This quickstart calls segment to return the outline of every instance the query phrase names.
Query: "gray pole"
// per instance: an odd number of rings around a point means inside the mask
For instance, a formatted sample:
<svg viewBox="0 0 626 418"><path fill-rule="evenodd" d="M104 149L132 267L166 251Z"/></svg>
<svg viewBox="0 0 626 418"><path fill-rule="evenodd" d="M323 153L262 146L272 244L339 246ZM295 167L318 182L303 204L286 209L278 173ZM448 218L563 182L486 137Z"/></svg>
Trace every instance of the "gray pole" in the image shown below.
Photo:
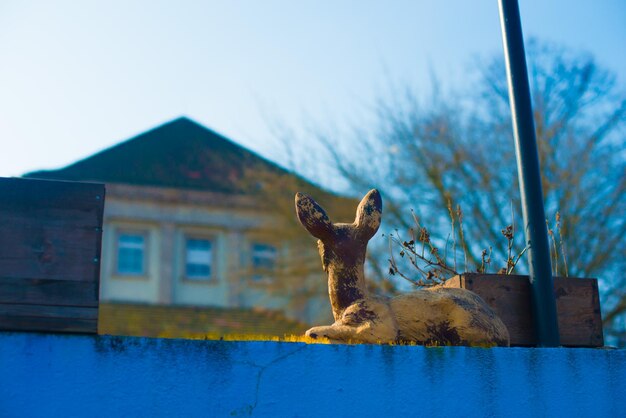
<svg viewBox="0 0 626 418"><path fill-rule="evenodd" d="M509 90L509 94L515 143L525 236L529 248L527 252L528 256L531 291L531 304L538 346L547 347L560 346L556 307L551 270L551 264L542 191L540 171L531 100L519 10L517 0L499 0L500 15Z"/></svg>

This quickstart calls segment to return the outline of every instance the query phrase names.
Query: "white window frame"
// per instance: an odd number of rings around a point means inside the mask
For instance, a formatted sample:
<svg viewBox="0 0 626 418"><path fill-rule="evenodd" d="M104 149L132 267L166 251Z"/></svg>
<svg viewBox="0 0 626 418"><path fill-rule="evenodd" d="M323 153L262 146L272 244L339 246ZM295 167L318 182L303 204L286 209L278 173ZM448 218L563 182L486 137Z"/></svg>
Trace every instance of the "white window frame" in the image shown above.
<svg viewBox="0 0 626 418"><path fill-rule="evenodd" d="M115 262L114 269L117 276L142 278L143 277L147 277L148 273L147 271L149 251L149 235L147 231L141 230L119 229L121 230L116 231L115 240ZM141 255L141 271L126 271L120 270L121 254L122 247L121 244L121 240L123 236L137 236L142 237L143 241L140 248L142 252ZM131 243L127 243L132 249L133 245ZM139 249L138 247L133 249Z"/></svg>
<svg viewBox="0 0 626 418"><path fill-rule="evenodd" d="M250 245L250 265L252 270L252 274L250 277L253 282L267 282L272 280L278 269L279 248L275 243L259 241L252 241ZM272 267L259 266L255 261L258 257L264 260L272 260ZM264 250L261 250L257 253L257 247L269 247ZM268 256L269 248L273 249L272 254ZM261 252L261 257L257 254ZM262 254L265 250L266 254Z"/></svg>
<svg viewBox="0 0 626 418"><path fill-rule="evenodd" d="M183 234L182 270L182 274L183 280L192 282L201 283L211 282L215 280L216 276L216 259L217 241L214 236L187 234ZM189 275L188 269L189 253L188 245L190 240L202 241L206 241L210 243L209 253L209 274L205 276L201 275Z"/></svg>

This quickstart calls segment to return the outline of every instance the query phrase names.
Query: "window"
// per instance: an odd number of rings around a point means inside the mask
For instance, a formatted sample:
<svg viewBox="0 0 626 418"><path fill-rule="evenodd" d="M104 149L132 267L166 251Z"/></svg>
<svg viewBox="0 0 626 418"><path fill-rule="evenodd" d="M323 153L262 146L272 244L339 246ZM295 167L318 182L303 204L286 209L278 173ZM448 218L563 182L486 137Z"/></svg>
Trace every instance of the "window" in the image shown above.
<svg viewBox="0 0 626 418"><path fill-rule="evenodd" d="M252 277L253 280L259 280L267 278L268 273L273 273L276 267L277 253L276 247L272 245L259 243L253 243L252 248L252 266L255 272L255 273Z"/></svg>
<svg viewBox="0 0 626 418"><path fill-rule="evenodd" d="M125 275L143 275L144 273L145 236L138 233L120 233L118 236L117 247L118 251L117 256L117 273Z"/></svg>
<svg viewBox="0 0 626 418"><path fill-rule="evenodd" d="M212 276L212 243L209 239L191 238L186 238L186 245L185 268L185 274L186 278L194 280L209 280Z"/></svg>

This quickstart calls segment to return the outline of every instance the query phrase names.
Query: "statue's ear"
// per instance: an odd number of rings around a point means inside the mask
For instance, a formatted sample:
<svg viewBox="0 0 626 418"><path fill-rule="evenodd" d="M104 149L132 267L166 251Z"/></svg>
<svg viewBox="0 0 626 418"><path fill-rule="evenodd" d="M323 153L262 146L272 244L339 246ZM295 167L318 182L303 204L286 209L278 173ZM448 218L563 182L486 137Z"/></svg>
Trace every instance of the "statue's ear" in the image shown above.
<svg viewBox="0 0 626 418"><path fill-rule="evenodd" d="M358 233L362 238L368 240L372 238L380 226L382 213L382 200L379 192L375 188L366 194L360 203L357 208L355 223Z"/></svg>
<svg viewBox="0 0 626 418"><path fill-rule="evenodd" d="M295 200L296 213L301 224L308 230L310 234L319 239L323 240L329 238L333 233L333 226L327 215L320 205L309 196L303 193L296 193Z"/></svg>

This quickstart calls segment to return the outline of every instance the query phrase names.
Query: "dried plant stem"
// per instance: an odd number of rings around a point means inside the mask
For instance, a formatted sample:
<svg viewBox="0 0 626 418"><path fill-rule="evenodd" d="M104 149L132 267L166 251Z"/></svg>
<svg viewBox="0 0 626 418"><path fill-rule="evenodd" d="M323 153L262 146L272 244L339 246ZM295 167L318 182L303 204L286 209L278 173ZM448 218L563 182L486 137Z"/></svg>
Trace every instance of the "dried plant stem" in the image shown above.
<svg viewBox="0 0 626 418"><path fill-rule="evenodd" d="M568 268L566 256L566 252L564 243L563 239L561 223L561 217L559 212L557 212L556 215L556 226L557 232L559 236L559 243L561 251L561 253L563 261L564 271L565 277L569 277L568 272Z"/></svg>
<svg viewBox="0 0 626 418"><path fill-rule="evenodd" d="M478 272L481 273L485 273L486 266L484 265L486 264L485 262L487 254L487 250L485 249L482 250L481 259L481 264L478 269Z"/></svg>
<svg viewBox="0 0 626 418"><path fill-rule="evenodd" d="M417 229L418 230L420 234L419 236L419 240L422 244L421 258L424 258L425 254L425 245L426 239L423 239L423 236L428 234L425 228L422 228L418 219L413 210L411 208L411 213ZM412 237L415 242L415 238L413 235Z"/></svg>
<svg viewBox="0 0 626 418"><path fill-rule="evenodd" d="M391 234L389 237L389 243L390 259L388 260L390 264L390 268L389 273L392 275L398 274L401 277L410 282L413 284L417 285L417 281L403 274L397 267L397 265L395 259L393 255L393 248L392 246L393 238Z"/></svg>
<svg viewBox="0 0 626 418"><path fill-rule="evenodd" d="M464 271L468 271L467 262L467 246L464 235L463 226L463 213L460 205L457 205L457 215L459 222L459 229L461 244L463 249L464 259Z"/></svg>
<svg viewBox="0 0 626 418"><path fill-rule="evenodd" d="M512 260L512 247L513 239L510 239L508 240L507 255L508 253L507 258L508 261Z"/></svg>
<svg viewBox="0 0 626 418"><path fill-rule="evenodd" d="M516 265L524 254L529 248L529 246L526 246L516 257L516 258L509 269L508 269L506 274L508 275L512 274L513 271Z"/></svg>
<svg viewBox="0 0 626 418"><path fill-rule="evenodd" d="M451 221L452 246L453 258L454 268L455 272L457 270L456 247L456 239L455 222L455 218L454 213L452 207L451 199L449 197L448 199L448 209Z"/></svg>
<svg viewBox="0 0 626 418"><path fill-rule="evenodd" d="M476 270L480 273L487 273L487 266L491 264L491 259L492 247L489 247L489 251L486 250L488 249L483 249L481 255L481 266Z"/></svg>
<svg viewBox="0 0 626 418"><path fill-rule="evenodd" d="M567 262L566 255L565 245L563 241L560 241L561 252L562 256L564 271L564 277L569 277L568 268Z"/></svg>
<svg viewBox="0 0 626 418"><path fill-rule="evenodd" d="M546 218L546 225L548 228L548 235L550 239L551 245L551 251L552 267L552 272L553 276L558 276L559 272L558 267L558 254L556 242L554 232L549 226L548 220Z"/></svg>
<svg viewBox="0 0 626 418"><path fill-rule="evenodd" d="M513 201L511 199L511 206L510 204L511 210L511 219L512 235L511 239L509 243L509 252L508 257L511 258L511 254L515 233L515 217Z"/></svg>
<svg viewBox="0 0 626 418"><path fill-rule="evenodd" d="M389 241L391 256L389 260L390 264L390 274L394 275L396 274L408 281L419 286L431 286L440 284L447 280L446 275L454 275L458 273L446 265L444 260L438 255L438 250L430 241L426 241L430 248L431 258L422 257L416 250L414 240L406 241L402 241L397 235L389 234ZM409 261L422 277L418 280L409 277L401 272L393 255L393 243L402 247L400 253L401 257L408 259ZM421 233L423 237L425 228L421 228ZM419 266L418 260L426 267ZM426 238L428 236L426 231Z"/></svg>
<svg viewBox="0 0 626 418"><path fill-rule="evenodd" d="M507 240L507 254L506 267L504 267L500 270L505 274L514 267L514 261L512 255L512 249L514 238L514 232L513 225L511 224L501 231Z"/></svg>
<svg viewBox="0 0 626 418"><path fill-rule="evenodd" d="M454 211L451 200L448 198L448 208L451 224L451 231L446 238L444 252L442 257L430 237L429 231L420 222L414 211L411 210L415 226L409 229L410 240L405 241L401 238L397 230L389 236L390 265L389 274L398 276L417 286L433 286L442 284L453 275L458 275L456 253L457 238L456 231L458 219L459 237L463 252L465 267L467 272L468 251L463 224L463 213L459 204ZM507 266L498 271L502 274L512 274L517 264L529 247L526 247L514 257L513 248L515 229L514 209L511 203L511 224L502 230L502 234L507 238L506 252L507 256ZM418 280L401 272L392 250L396 245L400 247L399 256L415 268L418 274ZM491 265L493 248L490 246L482 251L480 266L477 266L477 272L485 274ZM447 262L450 249L453 253L454 266L449 266ZM553 244L553 255L556 254L556 243L552 229L550 230ZM559 217L556 224L560 227Z"/></svg>

